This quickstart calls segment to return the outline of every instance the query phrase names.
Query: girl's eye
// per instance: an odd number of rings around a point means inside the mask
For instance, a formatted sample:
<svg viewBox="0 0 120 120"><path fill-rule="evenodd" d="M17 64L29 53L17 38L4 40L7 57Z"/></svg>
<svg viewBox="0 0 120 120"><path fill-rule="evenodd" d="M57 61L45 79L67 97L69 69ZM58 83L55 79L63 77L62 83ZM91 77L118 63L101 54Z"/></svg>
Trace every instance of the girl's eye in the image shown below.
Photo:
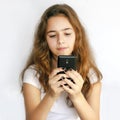
<svg viewBox="0 0 120 120"><path fill-rule="evenodd" d="M57 36L55 35L49 35L50 38L55 38Z"/></svg>
<svg viewBox="0 0 120 120"><path fill-rule="evenodd" d="M66 36L70 36L72 34L70 33L65 33Z"/></svg>

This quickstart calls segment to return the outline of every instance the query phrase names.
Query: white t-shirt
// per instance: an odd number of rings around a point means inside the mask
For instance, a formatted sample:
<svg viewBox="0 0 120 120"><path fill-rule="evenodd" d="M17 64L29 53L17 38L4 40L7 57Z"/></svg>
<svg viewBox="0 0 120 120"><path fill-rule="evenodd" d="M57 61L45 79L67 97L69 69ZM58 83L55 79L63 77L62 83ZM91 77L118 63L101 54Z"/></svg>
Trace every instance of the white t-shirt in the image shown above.
<svg viewBox="0 0 120 120"><path fill-rule="evenodd" d="M49 113L48 114L47 120L80 120L80 119L75 109L76 108L70 107L68 106L66 102L67 93L63 92L61 95L56 101L53 105ZM36 71L33 68L33 66L30 66L25 72L24 76L23 83L27 83L32 85L37 88L41 91L41 98L42 100L45 95L45 92L44 94L43 89L39 82L38 77L34 76L36 75ZM94 83L97 82L97 78L93 70L90 70L89 74L90 76L90 81L92 85Z"/></svg>

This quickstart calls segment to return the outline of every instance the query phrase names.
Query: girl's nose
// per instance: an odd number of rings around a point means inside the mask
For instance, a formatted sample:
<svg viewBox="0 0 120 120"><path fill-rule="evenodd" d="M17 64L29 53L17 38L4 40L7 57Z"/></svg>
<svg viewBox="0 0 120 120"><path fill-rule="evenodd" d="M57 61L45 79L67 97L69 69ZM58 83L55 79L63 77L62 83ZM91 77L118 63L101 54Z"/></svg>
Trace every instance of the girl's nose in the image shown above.
<svg viewBox="0 0 120 120"><path fill-rule="evenodd" d="M59 44L63 44L64 42L64 37L61 35L59 35L58 38L58 42Z"/></svg>

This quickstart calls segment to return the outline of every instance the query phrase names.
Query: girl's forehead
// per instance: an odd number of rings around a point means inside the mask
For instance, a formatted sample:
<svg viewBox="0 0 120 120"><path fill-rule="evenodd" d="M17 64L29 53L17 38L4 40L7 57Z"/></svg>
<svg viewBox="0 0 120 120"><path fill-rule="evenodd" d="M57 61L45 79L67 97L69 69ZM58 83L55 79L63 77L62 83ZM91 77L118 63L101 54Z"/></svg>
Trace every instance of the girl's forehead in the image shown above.
<svg viewBox="0 0 120 120"><path fill-rule="evenodd" d="M49 29L53 28L51 29L57 29L58 28L62 30L63 29L67 29L71 28L72 29L73 28L71 24L68 19L64 16L54 16L50 18L49 17L47 24L47 29L51 28Z"/></svg>

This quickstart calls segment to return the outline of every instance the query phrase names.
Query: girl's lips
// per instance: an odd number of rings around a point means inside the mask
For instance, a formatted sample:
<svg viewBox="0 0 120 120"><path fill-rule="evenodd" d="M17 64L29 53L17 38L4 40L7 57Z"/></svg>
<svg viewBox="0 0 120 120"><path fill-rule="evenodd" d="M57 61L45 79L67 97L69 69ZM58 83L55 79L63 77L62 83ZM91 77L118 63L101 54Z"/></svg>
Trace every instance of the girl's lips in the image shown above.
<svg viewBox="0 0 120 120"><path fill-rule="evenodd" d="M60 51L67 49L67 47L62 47L60 48L56 48Z"/></svg>

